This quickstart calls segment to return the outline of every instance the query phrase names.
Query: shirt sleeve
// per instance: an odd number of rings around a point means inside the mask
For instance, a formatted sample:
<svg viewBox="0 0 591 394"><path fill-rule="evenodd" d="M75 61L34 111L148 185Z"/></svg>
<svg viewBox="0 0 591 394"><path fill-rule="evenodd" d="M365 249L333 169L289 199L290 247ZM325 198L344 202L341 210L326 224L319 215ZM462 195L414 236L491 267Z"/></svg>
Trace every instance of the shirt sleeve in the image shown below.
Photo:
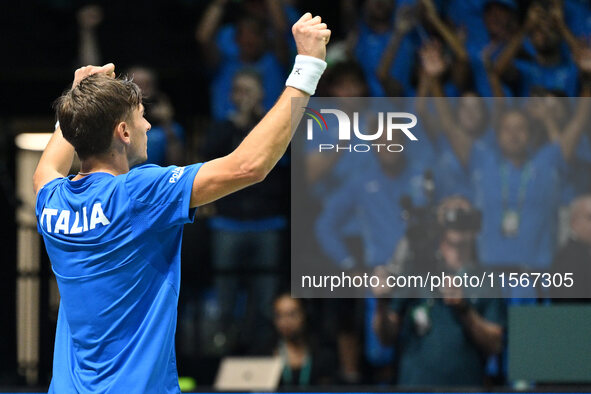
<svg viewBox="0 0 591 394"><path fill-rule="evenodd" d="M68 178L59 177L52 180L41 187L38 192L36 197L35 210L37 220L37 224L38 232L42 234L41 224L42 219L43 221L43 211L44 207L49 195L53 192L60 182L61 182Z"/></svg>
<svg viewBox="0 0 591 394"><path fill-rule="evenodd" d="M193 221L196 209L190 209L190 202L194 178L203 163L181 167L176 166L162 167L151 165L145 165L131 170L127 175L124 181L136 217L147 227L159 229L163 229L178 225L182 225Z"/></svg>
<svg viewBox="0 0 591 394"><path fill-rule="evenodd" d="M541 168L552 169L556 169L562 173L566 172L568 165L563 155L561 147L558 142L552 142L546 144L540 148L536 153L534 157L534 161L537 167Z"/></svg>

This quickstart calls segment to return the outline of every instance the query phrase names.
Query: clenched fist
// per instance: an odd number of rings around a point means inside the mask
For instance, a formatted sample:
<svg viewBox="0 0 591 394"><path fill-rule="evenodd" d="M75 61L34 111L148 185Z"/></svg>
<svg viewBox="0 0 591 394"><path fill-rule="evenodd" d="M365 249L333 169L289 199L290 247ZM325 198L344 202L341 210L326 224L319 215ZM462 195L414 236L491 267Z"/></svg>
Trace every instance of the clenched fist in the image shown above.
<svg viewBox="0 0 591 394"><path fill-rule="evenodd" d="M292 31L297 48L297 54L311 56L324 60L326 56L326 46L329 41L331 33L326 24L321 22L321 16L312 17L311 13L306 13L292 26Z"/></svg>

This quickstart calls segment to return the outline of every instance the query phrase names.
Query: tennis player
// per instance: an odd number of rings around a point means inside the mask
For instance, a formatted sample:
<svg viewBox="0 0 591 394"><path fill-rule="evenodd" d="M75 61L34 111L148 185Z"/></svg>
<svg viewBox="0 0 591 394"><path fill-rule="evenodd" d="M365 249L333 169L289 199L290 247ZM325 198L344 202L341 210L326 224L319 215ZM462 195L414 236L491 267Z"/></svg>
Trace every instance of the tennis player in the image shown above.
<svg viewBox="0 0 591 394"><path fill-rule="evenodd" d="M290 141L292 126L300 120L301 112L291 114L291 98L310 98L326 66L324 60L330 32L320 18L306 13L292 28L298 52L293 69L276 104L235 150L228 155L211 161L182 167L136 166L147 159L147 135L150 125L144 118L141 91L131 80L114 78L114 64L101 67L88 66L76 70L73 85L56 103L58 126L42 156L34 175L34 187L37 194L36 210L39 231L43 237L61 295L54 352L53 375L49 393L179 393L179 389L174 347L180 279L180 254L183 225L192 221L197 207L263 180L284 153ZM81 172L67 177L75 150L81 161Z"/></svg>

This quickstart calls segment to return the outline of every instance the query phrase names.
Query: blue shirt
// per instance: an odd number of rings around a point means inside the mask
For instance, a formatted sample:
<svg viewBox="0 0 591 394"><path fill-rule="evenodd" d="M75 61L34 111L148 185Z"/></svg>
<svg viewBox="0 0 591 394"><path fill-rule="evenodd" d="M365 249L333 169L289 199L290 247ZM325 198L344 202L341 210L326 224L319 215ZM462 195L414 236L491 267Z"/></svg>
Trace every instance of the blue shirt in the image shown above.
<svg viewBox="0 0 591 394"><path fill-rule="evenodd" d="M551 143L544 146L534 153L525 164L518 168L505 159L500 153L481 144L475 144L472 150L469 165L474 193L474 205L483 212L482 227L478 245L479 259L483 265L522 265L530 268L547 269L551 264L556 244L557 226L557 212L560 202L562 181L566 166L559 144ZM516 236L505 236L502 231L503 215L506 209L517 212L519 216L519 226ZM504 184L508 195L505 202L503 196ZM523 175L528 167L529 176ZM520 189L524 190L520 201ZM503 176L503 167L508 174Z"/></svg>
<svg viewBox="0 0 591 394"><path fill-rule="evenodd" d="M439 133L436 143L437 147L437 157L434 167L435 190L436 198L438 201L450 196L460 195L472 200L472 187L468 169L461 164L446 135L442 133ZM496 149L496 137L493 129L489 128L476 140L476 143L484 144L491 149Z"/></svg>
<svg viewBox="0 0 591 394"><path fill-rule="evenodd" d="M514 61L514 65L519 72L520 78L520 96L527 97L531 95L531 88L535 87L539 87L552 90L560 90L570 97L576 96L578 92L578 70L573 61L569 59L558 65L554 66L544 66L532 61L518 59Z"/></svg>
<svg viewBox="0 0 591 394"><path fill-rule="evenodd" d="M220 52L221 60L217 67L215 75L210 87L212 114L215 119L220 120L226 119L236 109L231 100L232 83L235 76L239 71L246 69L251 69L255 71L262 77L264 94L263 100L263 104L266 110L270 109L278 98L284 88L286 74L284 69L279 60L272 52L268 51L257 61L252 63L246 63L241 60L239 56L239 50L235 40L236 30L234 26L226 26L220 30L216 39L217 45Z"/></svg>
<svg viewBox="0 0 591 394"><path fill-rule="evenodd" d="M407 164L401 174L395 177L388 176L376 166L351 180L346 184L325 203L324 210L316 223L316 234L320 244L332 260L337 263L341 262L349 257L349 252L342 238L341 227L353 215L359 224L364 250L366 264L371 267L386 263L392 256L398 243L405 234L406 224L402 218L402 209L399 202L404 195L408 195L417 206L425 203L422 172L418 171Z"/></svg>
<svg viewBox="0 0 591 394"><path fill-rule="evenodd" d="M140 166L120 176L97 172L75 181L67 178L58 178L45 185L38 193L36 207L39 231L43 237L61 295L55 342L52 380L49 393L179 393L174 346L180 278L180 256L183 225L193 220L195 210L189 207L193 181L201 163L184 167Z"/></svg>
<svg viewBox="0 0 591 394"><path fill-rule="evenodd" d="M382 33L376 33L366 23L362 22L359 25L359 34L357 44L354 50L355 58L363 69L368 84L370 96L377 97L387 96L377 76L376 72L392 34L392 30ZM409 32L402 40L392 63L390 74L403 85L403 96L410 96L412 67L414 62L415 51L418 46L418 38L414 32Z"/></svg>

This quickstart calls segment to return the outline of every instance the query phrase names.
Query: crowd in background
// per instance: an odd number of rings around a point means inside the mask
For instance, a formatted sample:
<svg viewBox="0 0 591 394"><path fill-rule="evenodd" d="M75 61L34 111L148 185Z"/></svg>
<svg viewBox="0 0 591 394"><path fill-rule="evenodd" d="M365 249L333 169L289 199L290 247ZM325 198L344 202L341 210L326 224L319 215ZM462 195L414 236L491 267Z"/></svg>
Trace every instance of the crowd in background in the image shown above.
<svg viewBox="0 0 591 394"><path fill-rule="evenodd" d="M398 384L402 386L481 386L485 384L506 384L506 345L507 307L515 303L547 303L552 293L520 300L518 293L504 299L468 299L453 290L438 299L400 297L394 300L294 300L289 294L290 163L302 162L306 195L318 210L317 220L309 225L317 240L315 247L337 268L351 272L367 268L390 271L400 268L414 241L403 215L403 196L416 206L437 205L440 228L433 252L446 270L463 271L477 263L488 267L545 270L558 267L591 278L591 132L588 101L568 98L591 96L591 5L586 0L331 0L335 32L327 51L328 68L315 95L331 97L409 97L421 120L421 143L399 154L355 155L320 153L306 148L286 153L265 181L200 209L196 224L185 229L182 288L177 336L180 375L196 376L199 383L212 383L216 361L227 355L280 355L286 361L281 380L283 386L310 386L326 384ZM120 71L132 76L146 97L146 116L152 125L148 135L148 162L163 165L209 160L230 153L270 108L282 90L295 53L290 27L306 9L297 0L210 0L194 22L194 50L201 62L202 79L208 83L209 114L198 131L179 120L174 103L149 61ZM102 57L108 42L101 42L99 31L107 16L100 5L90 4L77 9L78 64L99 64L118 60ZM480 226L458 226L452 215L480 212ZM496 105L509 97L542 97L533 105L523 100L523 108ZM425 191L425 177L435 185Z"/></svg>

